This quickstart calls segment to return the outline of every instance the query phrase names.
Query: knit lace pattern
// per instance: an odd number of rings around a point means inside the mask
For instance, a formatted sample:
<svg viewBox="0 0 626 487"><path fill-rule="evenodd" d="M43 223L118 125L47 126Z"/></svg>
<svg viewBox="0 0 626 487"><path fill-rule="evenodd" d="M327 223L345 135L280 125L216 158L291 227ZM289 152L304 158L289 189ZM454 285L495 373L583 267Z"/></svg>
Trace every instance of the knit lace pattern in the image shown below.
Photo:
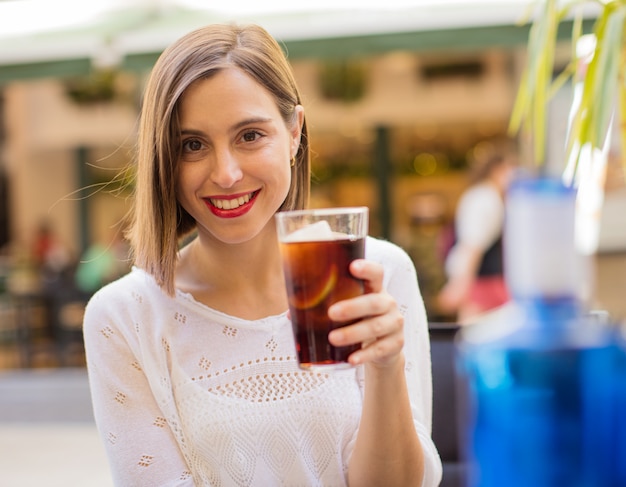
<svg viewBox="0 0 626 487"><path fill-rule="evenodd" d="M252 321L229 316L195 301L190 295L179 292L173 298L163 293L151 276L136 267L128 275L98 291L87 306L84 329L87 360L96 423L105 446L116 485L203 486L219 487L318 486L346 486L347 468L359 426L364 384L362 366L334 372L309 372L298 368L291 326L287 313ZM425 313L409 257L390 243L368 239L367 246L372 257L388 262L388 279L395 275L393 288L404 289L398 301L405 316L406 370L416 426L425 454L427 474L423 485L437 485L442 465L430 438L431 404L430 364Z"/></svg>

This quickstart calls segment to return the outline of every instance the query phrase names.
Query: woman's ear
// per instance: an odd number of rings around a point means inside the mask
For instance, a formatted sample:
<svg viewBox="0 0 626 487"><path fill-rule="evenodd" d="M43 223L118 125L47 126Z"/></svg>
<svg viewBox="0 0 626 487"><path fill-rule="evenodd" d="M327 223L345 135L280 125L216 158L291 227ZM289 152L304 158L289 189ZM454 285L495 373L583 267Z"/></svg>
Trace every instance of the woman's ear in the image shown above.
<svg viewBox="0 0 626 487"><path fill-rule="evenodd" d="M291 130L292 141L291 154L294 158L298 151L300 145L301 139L302 129L304 121L304 108L300 105L296 105L295 110L295 122Z"/></svg>

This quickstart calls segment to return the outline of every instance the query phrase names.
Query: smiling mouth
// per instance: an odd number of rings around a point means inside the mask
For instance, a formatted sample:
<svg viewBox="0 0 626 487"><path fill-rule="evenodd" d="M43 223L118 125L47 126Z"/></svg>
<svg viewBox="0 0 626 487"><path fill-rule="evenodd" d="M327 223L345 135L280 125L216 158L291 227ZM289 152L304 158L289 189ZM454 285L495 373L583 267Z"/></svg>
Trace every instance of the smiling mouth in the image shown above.
<svg viewBox="0 0 626 487"><path fill-rule="evenodd" d="M249 202L257 196L258 190L251 193L241 196L237 198L228 199L210 198L208 200L210 204L219 209L226 210L231 210L236 209L245 204Z"/></svg>

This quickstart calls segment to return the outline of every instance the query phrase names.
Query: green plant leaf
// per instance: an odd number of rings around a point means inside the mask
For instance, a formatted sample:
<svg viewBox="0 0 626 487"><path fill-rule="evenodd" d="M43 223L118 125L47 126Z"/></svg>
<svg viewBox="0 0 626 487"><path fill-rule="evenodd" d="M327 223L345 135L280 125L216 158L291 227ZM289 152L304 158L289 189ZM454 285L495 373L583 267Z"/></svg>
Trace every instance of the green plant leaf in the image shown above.
<svg viewBox="0 0 626 487"><path fill-rule="evenodd" d="M571 137L567 150L568 156L578 159L581 154L572 152L588 144L593 148L599 149L603 147L607 136L610 122L614 114L618 93L618 83L623 37L623 29L626 13L626 5L621 0L607 3L599 16L595 25L596 46L583 81L583 91L580 105L576 113L572 124Z"/></svg>
<svg viewBox="0 0 626 487"><path fill-rule="evenodd" d="M546 142L546 114L548 101L571 78L574 83L583 82L580 104L572 117L566 155L574 158L577 165L581 148L588 144L595 148L600 148L604 145L618 99L621 112L626 119L626 51L623 33L626 21L626 0L575 0L560 2L556 0L542 0L540 10L532 22L527 47L527 64L521 78L510 119L509 130L511 134L522 132L531 137L535 162L540 165L544 162ZM580 72L576 51L577 44L582 35L583 15L580 6L597 5L599 14L594 23L593 32L596 38L596 47L584 73ZM571 36L572 50L572 60L553 81L552 74L559 24L571 16L573 11L574 17ZM621 126L622 147L626 147L626 123ZM623 162L626 170L626 154Z"/></svg>

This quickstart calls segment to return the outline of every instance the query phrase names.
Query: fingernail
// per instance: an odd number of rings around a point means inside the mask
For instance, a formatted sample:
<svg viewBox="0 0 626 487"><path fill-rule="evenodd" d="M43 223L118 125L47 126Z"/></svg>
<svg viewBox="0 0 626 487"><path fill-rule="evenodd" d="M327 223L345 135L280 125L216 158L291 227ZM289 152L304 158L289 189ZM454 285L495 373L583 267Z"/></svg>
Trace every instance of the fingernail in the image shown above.
<svg viewBox="0 0 626 487"><path fill-rule="evenodd" d="M364 264L364 263L362 259L358 259L352 262L354 263L352 264L357 270L361 270L363 268Z"/></svg>
<svg viewBox="0 0 626 487"><path fill-rule="evenodd" d="M337 320L341 319L341 313L342 307L339 305L331 305L328 309L328 317L331 319Z"/></svg>

